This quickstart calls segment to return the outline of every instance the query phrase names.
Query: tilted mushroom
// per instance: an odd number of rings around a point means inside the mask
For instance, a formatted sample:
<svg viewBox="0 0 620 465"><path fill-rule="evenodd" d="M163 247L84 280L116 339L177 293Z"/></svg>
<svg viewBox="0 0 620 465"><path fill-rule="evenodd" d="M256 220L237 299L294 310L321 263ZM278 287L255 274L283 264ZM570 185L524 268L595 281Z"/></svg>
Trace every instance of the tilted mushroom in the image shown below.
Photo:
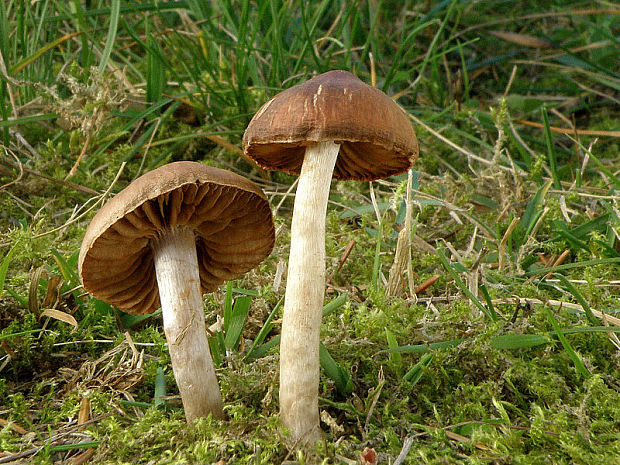
<svg viewBox="0 0 620 465"><path fill-rule="evenodd" d="M364 83L350 73L343 71L331 71L279 93L260 108L249 124L243 138L244 151L262 167L299 175L291 227L291 244L280 348L280 411L282 424L290 430L292 441L317 439L319 423L318 398L319 374L319 337L325 278L325 219L331 179L372 180L386 177L407 171L418 156L418 145L411 122L403 110L382 92Z"/></svg>
<svg viewBox="0 0 620 465"><path fill-rule="evenodd" d="M130 313L137 314L151 313L161 306L165 333L168 343L174 375L181 395L187 422L211 414L219 419L223 417L222 400L206 336L202 294L214 291L222 282L238 277L256 266L269 255L273 247L275 235L270 207L261 189L249 180L228 171L209 167L196 162L175 162L156 169L138 178L104 205L93 218L86 232L80 251L78 266L84 288L92 295Z"/></svg>

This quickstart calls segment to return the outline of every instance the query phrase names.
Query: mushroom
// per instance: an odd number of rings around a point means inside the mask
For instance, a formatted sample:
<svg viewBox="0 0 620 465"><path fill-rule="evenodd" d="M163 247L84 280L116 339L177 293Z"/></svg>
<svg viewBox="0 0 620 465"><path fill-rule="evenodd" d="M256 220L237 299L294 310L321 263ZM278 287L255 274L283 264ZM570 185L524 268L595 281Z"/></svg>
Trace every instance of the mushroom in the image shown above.
<svg viewBox="0 0 620 465"><path fill-rule="evenodd" d="M271 210L262 190L252 182L231 172L206 166L196 162L175 162L156 169L138 178L104 205L93 218L87 230L80 250L78 266L84 288L92 295L132 314L149 314L161 306L164 328L174 373L188 422L211 414L217 418L223 418L222 400L206 336L202 294L214 291L223 281L235 278L255 267L271 253L275 238Z"/></svg>
<svg viewBox="0 0 620 465"><path fill-rule="evenodd" d="M350 73L343 71L330 71L278 94L261 107L250 122L243 137L243 150L262 167L299 175L292 220L289 265L280 346L280 412L282 424L290 431L292 441L312 441L318 438L319 338L325 279L325 219L331 179L372 180L406 172L418 156L418 146L412 125L404 111L384 93L364 83Z"/></svg>

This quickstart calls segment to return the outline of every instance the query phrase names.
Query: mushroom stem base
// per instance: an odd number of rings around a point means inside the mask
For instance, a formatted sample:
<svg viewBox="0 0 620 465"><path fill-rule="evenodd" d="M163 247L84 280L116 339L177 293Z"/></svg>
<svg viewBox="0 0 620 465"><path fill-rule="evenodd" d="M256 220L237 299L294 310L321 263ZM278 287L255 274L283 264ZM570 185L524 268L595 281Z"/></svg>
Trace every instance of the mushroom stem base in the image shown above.
<svg viewBox="0 0 620 465"><path fill-rule="evenodd" d="M319 439L318 389L319 385L319 340L325 284L325 219L331 179L340 146L331 141L309 146L306 150L296 194L291 229L291 243L280 347L280 411L282 424L291 432L290 442L309 443Z"/></svg>
<svg viewBox="0 0 620 465"><path fill-rule="evenodd" d="M189 424L199 417L205 417L211 414L217 418L223 418L222 400L207 340L200 286L199 272L194 233L190 228L173 228L162 233L153 245L155 266L159 290L165 334L168 344L174 374L182 399L186 418Z"/></svg>

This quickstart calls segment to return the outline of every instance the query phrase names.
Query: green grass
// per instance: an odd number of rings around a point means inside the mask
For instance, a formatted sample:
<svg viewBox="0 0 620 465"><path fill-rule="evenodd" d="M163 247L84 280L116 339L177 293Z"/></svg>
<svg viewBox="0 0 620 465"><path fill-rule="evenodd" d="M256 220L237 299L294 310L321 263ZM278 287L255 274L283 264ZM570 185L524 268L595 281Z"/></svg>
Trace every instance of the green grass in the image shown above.
<svg viewBox="0 0 620 465"><path fill-rule="evenodd" d="M93 453L92 463L310 463L357 463L364 447L374 447L382 463L393 463L405 444L413 441L402 464L616 464L620 459L620 325L620 206L618 12L606 2L428 1L259 0L84 2L7 0L0 8L0 461L20 456L30 463L46 464ZM277 271L287 260L292 199L283 196L295 178L279 173L264 174L238 155L243 131L256 110L275 93L330 69L346 69L389 94L412 116L422 153L414 169L412 275L415 286L438 274L440 279L414 297L405 272L402 293L388 297L385 286L405 217L406 174L373 183L374 200L367 183L333 183L327 221L327 290L322 329L320 403L324 441L319 449L298 454L286 446L278 418L278 340L284 284L275 285ZM86 226L107 192L118 192L138 175L175 160L193 160L235 171L259 183L278 210L276 248L260 268L204 298L208 326L220 315L225 320L210 342L229 420L202 420L192 427L185 425L158 311L148 318L128 315L83 293L77 274L77 255ZM87 398L90 422L78 431L77 417Z"/></svg>

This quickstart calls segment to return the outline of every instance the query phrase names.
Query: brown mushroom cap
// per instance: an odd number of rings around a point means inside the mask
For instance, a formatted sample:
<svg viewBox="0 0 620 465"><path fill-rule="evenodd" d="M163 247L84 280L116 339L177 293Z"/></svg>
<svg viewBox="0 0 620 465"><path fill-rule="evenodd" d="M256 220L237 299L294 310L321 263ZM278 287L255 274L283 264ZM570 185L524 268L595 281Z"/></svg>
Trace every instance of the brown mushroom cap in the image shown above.
<svg viewBox="0 0 620 465"><path fill-rule="evenodd" d="M202 293L213 292L223 281L233 279L252 269L268 256L274 245L275 237L271 210L262 190L255 184L239 175L195 162L175 162L149 172L138 178L105 204L93 218L85 234L79 254L78 268L85 289L94 296L130 313L139 314L151 313L160 306L151 242L158 237L159 231L179 227L189 227L195 231Z"/></svg>
<svg viewBox="0 0 620 465"><path fill-rule="evenodd" d="M381 91L364 83L352 74L345 71L336 70L322 74L278 94L262 106L250 122L243 138L243 150L263 168L294 174L299 174L307 145L325 141L333 141L341 145L333 176L338 179L373 180L401 173L409 169L417 157L419 152L417 140L411 123L405 112L391 99Z"/></svg>

